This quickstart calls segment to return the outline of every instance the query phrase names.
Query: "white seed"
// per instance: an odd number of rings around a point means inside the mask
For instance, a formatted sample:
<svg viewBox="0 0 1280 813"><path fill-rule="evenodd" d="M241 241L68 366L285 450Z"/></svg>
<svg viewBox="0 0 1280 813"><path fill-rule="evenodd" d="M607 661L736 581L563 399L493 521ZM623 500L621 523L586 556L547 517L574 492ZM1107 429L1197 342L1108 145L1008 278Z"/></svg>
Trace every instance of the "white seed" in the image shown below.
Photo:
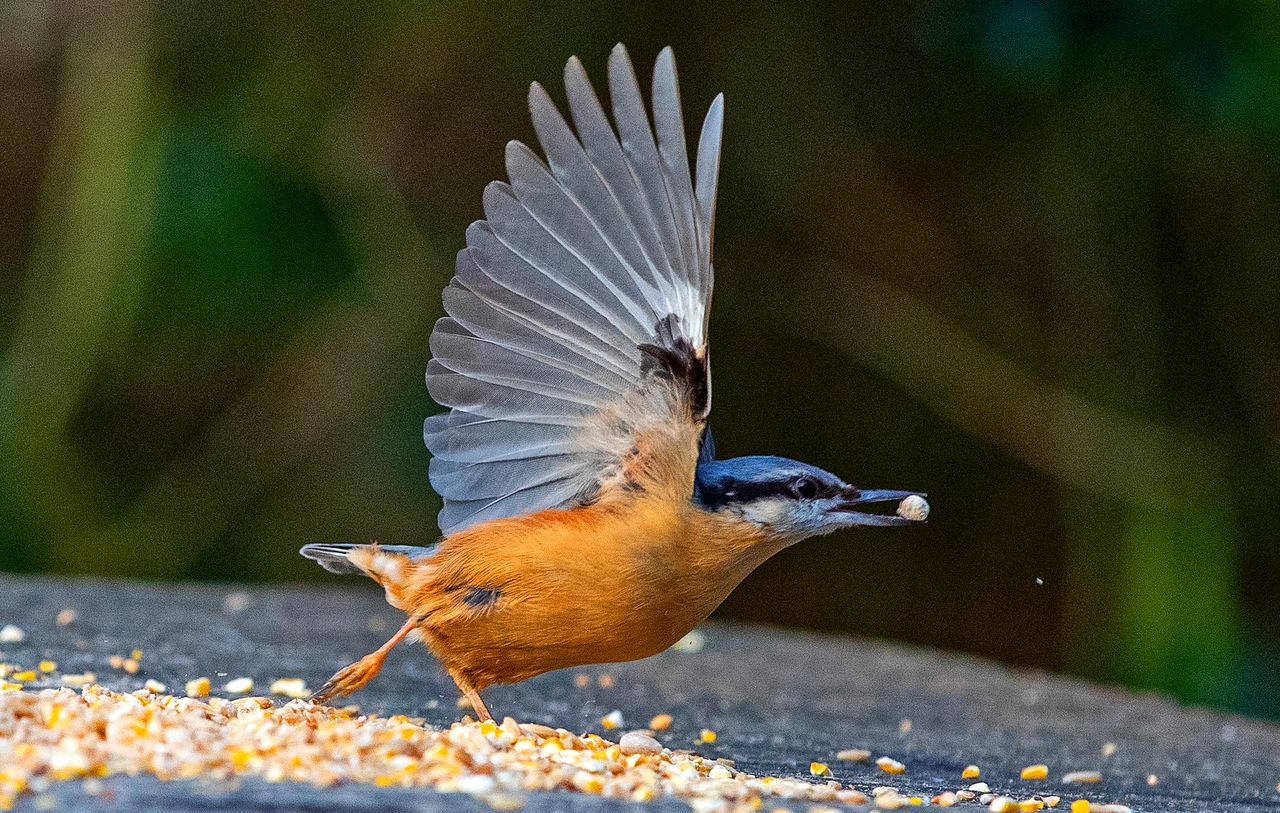
<svg viewBox="0 0 1280 813"><path fill-rule="evenodd" d="M924 499L915 495L910 495L902 500L896 509L896 513L903 518L914 521L923 521L927 518L930 508L928 502Z"/></svg>
<svg viewBox="0 0 1280 813"><path fill-rule="evenodd" d="M230 694L246 694L254 689L254 681L250 678L236 678L226 683L224 690Z"/></svg>
<svg viewBox="0 0 1280 813"><path fill-rule="evenodd" d="M25 632L20 628L12 624L8 624L0 629L0 643L20 643L24 641L26 637Z"/></svg>
<svg viewBox="0 0 1280 813"><path fill-rule="evenodd" d="M619 745L623 754L656 754L661 753L663 747L659 741L648 735L635 731L624 734L619 741Z"/></svg>

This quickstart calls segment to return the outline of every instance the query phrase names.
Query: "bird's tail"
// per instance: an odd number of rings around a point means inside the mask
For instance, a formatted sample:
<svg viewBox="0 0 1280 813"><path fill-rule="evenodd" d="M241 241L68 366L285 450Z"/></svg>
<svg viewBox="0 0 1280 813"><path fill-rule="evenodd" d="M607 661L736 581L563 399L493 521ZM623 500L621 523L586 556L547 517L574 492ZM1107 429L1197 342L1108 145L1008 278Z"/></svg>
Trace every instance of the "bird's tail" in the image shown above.
<svg viewBox="0 0 1280 813"><path fill-rule="evenodd" d="M436 550L434 545L425 547L393 545L363 544L334 544L312 543L301 548L300 553L303 557L313 560L329 571L338 574L364 574L382 583L384 576L400 570L405 560L416 561L429 557Z"/></svg>

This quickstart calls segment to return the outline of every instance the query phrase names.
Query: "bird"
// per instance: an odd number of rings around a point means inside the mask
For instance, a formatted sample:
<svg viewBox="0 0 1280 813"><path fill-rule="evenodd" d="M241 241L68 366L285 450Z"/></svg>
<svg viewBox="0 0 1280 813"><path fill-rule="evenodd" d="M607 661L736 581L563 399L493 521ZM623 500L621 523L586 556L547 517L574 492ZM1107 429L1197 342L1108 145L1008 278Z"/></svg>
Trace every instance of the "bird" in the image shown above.
<svg viewBox="0 0 1280 813"><path fill-rule="evenodd" d="M527 101L543 158L518 140L505 145L506 182L494 181L483 190L484 219L472 223L443 296L445 315L432 328L426 384L430 397L448 411L425 418L429 482L442 499L439 540L429 545L307 544L300 553L334 573L368 575L408 620L382 647L336 673L312 698L321 703L356 692L378 673L392 648L412 635L440 661L480 720L493 719L480 694L490 685L519 682L551 670L645 658L673 646L713 612L742 580L769 557L804 539L853 526L906 526L925 521L929 504L919 492L857 488L817 466L771 455L718 459L708 419L712 399L708 328L713 279L712 245L724 118L724 94L709 103L691 162L673 52L663 48L654 64L648 108L627 50L619 43L608 56L607 75L612 122L576 56L564 67L568 120L540 84L532 83Z"/></svg>

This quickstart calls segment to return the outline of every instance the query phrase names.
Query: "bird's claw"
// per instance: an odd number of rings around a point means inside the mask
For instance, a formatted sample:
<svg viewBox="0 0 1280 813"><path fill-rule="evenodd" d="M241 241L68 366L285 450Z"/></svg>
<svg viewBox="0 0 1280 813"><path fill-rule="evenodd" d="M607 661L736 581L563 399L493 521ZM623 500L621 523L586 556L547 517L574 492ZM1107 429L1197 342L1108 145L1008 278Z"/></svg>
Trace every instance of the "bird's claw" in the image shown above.
<svg viewBox="0 0 1280 813"><path fill-rule="evenodd" d="M335 674L318 690L312 694L310 699L312 703L323 704L335 698L347 696L362 688L380 671L384 659L375 653L345 667Z"/></svg>

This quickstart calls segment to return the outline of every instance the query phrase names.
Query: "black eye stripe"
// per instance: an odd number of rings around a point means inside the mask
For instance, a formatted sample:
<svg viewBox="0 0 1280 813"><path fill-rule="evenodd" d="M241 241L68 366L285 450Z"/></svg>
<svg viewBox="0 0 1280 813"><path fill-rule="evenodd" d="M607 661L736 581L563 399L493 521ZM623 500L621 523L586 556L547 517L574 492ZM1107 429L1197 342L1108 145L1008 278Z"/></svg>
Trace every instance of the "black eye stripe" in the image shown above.
<svg viewBox="0 0 1280 813"><path fill-rule="evenodd" d="M704 488L699 492L702 503L708 507L715 508L731 503L745 503L768 498L781 498L790 500L827 498L833 496L839 491L839 487L822 481L809 475L800 475L777 480L763 481L737 480L723 480L716 484L719 488ZM812 484L812 497L807 489L803 494L797 493L797 483L802 480Z"/></svg>

